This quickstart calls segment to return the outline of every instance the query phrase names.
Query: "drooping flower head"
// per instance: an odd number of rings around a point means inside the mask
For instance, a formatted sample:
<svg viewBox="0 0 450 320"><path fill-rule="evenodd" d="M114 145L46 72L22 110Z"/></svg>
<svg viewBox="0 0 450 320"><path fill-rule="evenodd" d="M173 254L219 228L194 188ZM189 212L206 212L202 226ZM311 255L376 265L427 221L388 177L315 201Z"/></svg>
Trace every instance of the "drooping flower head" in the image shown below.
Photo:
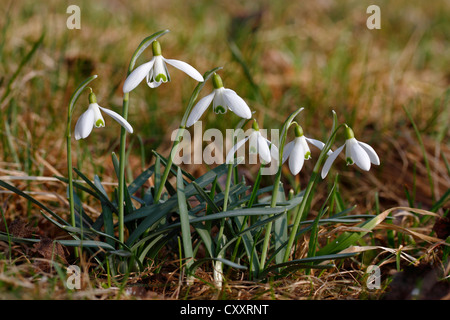
<svg viewBox="0 0 450 320"><path fill-rule="evenodd" d="M117 113L111 110L102 107L98 105L97 100L95 95L91 90L89 97L89 103L88 110L83 113L78 120L76 124L75 129L74 135L76 140L83 139L88 137L94 127L98 128L105 127L105 121L101 113L102 110L116 121L130 133L133 133L133 129L129 123L121 116Z"/></svg>
<svg viewBox="0 0 450 320"><path fill-rule="evenodd" d="M245 138L236 143L232 148L227 155L226 159L226 163L229 164L233 162L233 158L234 154L240 147L244 145L246 141L250 140L250 145L249 154L259 154L260 159L263 164L267 164L271 162L272 158L274 159L278 159L278 148L270 141L262 136L259 130L259 127L255 119L253 123L253 130L251 134Z"/></svg>
<svg viewBox="0 0 450 320"><path fill-rule="evenodd" d="M153 58L148 62L141 65L133 70L124 82L123 88L123 92L126 93L131 91L138 86L141 81L146 78L147 83L150 88L155 88L166 82L170 81L170 75L167 69L166 63L184 72L199 82L203 82L204 80L203 76L194 68L190 65L182 61L173 59L167 59L162 56L161 47L159 42L156 40L152 42Z"/></svg>
<svg viewBox="0 0 450 320"><path fill-rule="evenodd" d="M199 100L192 110L188 118L186 125L188 127L192 126L196 122L197 122L211 103L213 103L213 109L216 114L224 114L229 109L241 118L250 119L252 114L250 109L245 101L234 91L230 89L224 88L222 80L218 74L214 73L212 79L214 88L213 92Z"/></svg>
<svg viewBox="0 0 450 320"><path fill-rule="evenodd" d="M309 148L308 143L313 145L322 150L325 144L318 140L308 138L303 134L303 130L300 125L296 125L295 130L295 139L287 144L284 148L283 156L282 160L283 164L289 157L289 169L293 175L297 175L301 170L304 164L304 160L309 160L311 157L311 152ZM327 153L330 154L331 150Z"/></svg>
<svg viewBox="0 0 450 320"><path fill-rule="evenodd" d="M361 142L355 139L353 130L345 124L346 134L346 140L344 144L340 147L330 154L325 163L321 173L322 178L326 177L330 169L332 164L340 153L345 147L346 151L346 161L348 165L356 164L360 168L365 171L369 171L371 167L371 164L379 165L380 161L378 156L374 149L369 145L363 142Z"/></svg>

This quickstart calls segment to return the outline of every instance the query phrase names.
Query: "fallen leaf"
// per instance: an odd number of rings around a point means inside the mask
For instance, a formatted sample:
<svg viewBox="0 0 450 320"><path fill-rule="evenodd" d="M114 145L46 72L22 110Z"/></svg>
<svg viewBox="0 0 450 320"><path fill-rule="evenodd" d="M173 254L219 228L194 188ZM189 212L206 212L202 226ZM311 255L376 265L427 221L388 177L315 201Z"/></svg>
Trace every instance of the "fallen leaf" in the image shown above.
<svg viewBox="0 0 450 320"><path fill-rule="evenodd" d="M442 218L438 218L435 223L433 227L433 232L434 230L438 238L446 240L445 239L450 236L450 218L446 217Z"/></svg>
<svg viewBox="0 0 450 320"><path fill-rule="evenodd" d="M8 228L9 233L15 237L20 238L29 238L35 233L38 231L37 228L32 227L18 218L17 218L13 221L12 221Z"/></svg>
<svg viewBox="0 0 450 320"><path fill-rule="evenodd" d="M49 238L43 237L39 242L34 244L32 250L36 253L42 256L43 259L37 259L35 265L35 266L44 271L48 271L52 269L53 262L58 261L64 264L68 264L66 257L68 253L66 249L59 243Z"/></svg>

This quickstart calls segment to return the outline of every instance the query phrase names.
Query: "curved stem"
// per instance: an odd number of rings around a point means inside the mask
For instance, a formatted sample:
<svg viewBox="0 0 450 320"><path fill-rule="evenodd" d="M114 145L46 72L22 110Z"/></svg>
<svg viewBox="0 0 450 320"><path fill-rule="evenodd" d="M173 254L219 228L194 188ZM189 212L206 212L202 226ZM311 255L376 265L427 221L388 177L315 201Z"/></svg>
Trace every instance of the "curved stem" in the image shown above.
<svg viewBox="0 0 450 320"><path fill-rule="evenodd" d="M228 167L228 171L227 175L226 186L224 196L223 212L227 211L227 209L229 198L229 194L231 182L231 180L233 173L233 164L229 164Z"/></svg>
<svg viewBox="0 0 450 320"><path fill-rule="evenodd" d="M194 106L194 103L197 98L199 93L205 84L208 79L217 71L221 69L221 67L217 67L208 71L203 75L204 82L198 83L191 96L187 107L185 111L176 137L172 146L171 152L166 166L159 186L154 198L154 204L159 202L167 179L173 162L173 158L177 151L178 145L183 132L186 128L187 119L191 111Z"/></svg>
<svg viewBox="0 0 450 320"><path fill-rule="evenodd" d="M71 122L75 104L85 87L92 81L97 78L97 75L93 75L85 80L80 84L72 95L69 101L68 109L66 133L67 162L68 180L69 192L68 196L69 200L69 209L71 224L74 228L76 226L75 213L74 198L73 175L72 155L71 150ZM74 254L78 255L77 250Z"/></svg>
<svg viewBox="0 0 450 320"><path fill-rule="evenodd" d="M69 203L69 210L70 214L71 224L74 228L76 226L75 217L74 201L73 174L73 170L71 150L71 132L70 127L71 117L69 114L68 120L68 124L66 133L67 155L67 161L68 179L69 195L68 193Z"/></svg>
<svg viewBox="0 0 450 320"><path fill-rule="evenodd" d="M276 206L281 178L282 168L283 161L282 160L283 153L285 142L286 142L287 132L292 124L295 123L294 118L305 108L300 108L293 112L286 120L283 126L281 135L280 139L279 152L279 159L278 157L279 165L278 170L276 175L274 184L274 188L272 192L271 205L272 208ZM270 236L272 228L272 221L266 225L265 235L262 250L260 267L262 271L264 268L268 250L270 242Z"/></svg>
<svg viewBox="0 0 450 320"><path fill-rule="evenodd" d="M314 186L317 181L320 174L319 170L326 157L327 153L330 149L333 142L336 134L339 129L344 126L343 124L339 125L335 130L334 128L337 120L335 118L332 133L323 148L315 165L307 186L301 203L296 214L295 220L289 237L283 261L286 262L288 261L293 244L296 238L296 235L302 218L305 212L306 207L312 192Z"/></svg>
<svg viewBox="0 0 450 320"><path fill-rule="evenodd" d="M171 152L166 165L157 191L154 198L154 203L158 203L160 200L162 193L163 190L172 166L174 156L178 150L178 146L180 142L180 139L186 127L182 126L181 125L179 129L178 129L176 137L172 146Z"/></svg>
<svg viewBox="0 0 450 320"><path fill-rule="evenodd" d="M257 192L259 188L261 180L261 176L262 168L260 167L254 184L252 193L249 201L247 205L247 208L251 208L253 205L255 201ZM234 262L237 255L239 245L242 239L242 235L240 235L236 242L233 252L232 256L231 261ZM248 216L244 216L239 233L243 232L247 223L249 216L247 215Z"/></svg>
<svg viewBox="0 0 450 320"><path fill-rule="evenodd" d="M230 187L231 183L231 179L233 175L233 164L229 164L228 166L228 170L226 183L224 197L223 212L227 211ZM217 248L218 248L219 252L223 244L221 240L223 236L225 223L225 218L223 218L220 223L220 226L217 238L218 244Z"/></svg>
<svg viewBox="0 0 450 320"><path fill-rule="evenodd" d="M284 257L283 262L287 262L289 258L292 246L295 239L298 228L306 207L309 197L319 175L318 170L316 171L320 166L315 165L317 166L315 167L308 184L303 198L301 203L296 214L295 220L289 237Z"/></svg>
<svg viewBox="0 0 450 320"><path fill-rule="evenodd" d="M118 198L118 209L119 241L124 243L124 200L125 178L125 171L126 135L126 131L124 127L121 127L120 143L119 158L119 165ZM124 93L123 102L123 108L122 115L125 120L127 120L129 103L129 93Z"/></svg>
<svg viewBox="0 0 450 320"><path fill-rule="evenodd" d="M271 220L266 226L265 235L262 249L260 265L260 269L263 270L264 268L268 250L270 242L270 238L272 227L273 222ZM277 201L280 183L281 178L282 166L280 165L279 167L275 178L274 187L272 194L271 203L270 207L275 207Z"/></svg>
<svg viewBox="0 0 450 320"><path fill-rule="evenodd" d="M233 164L229 164L228 167L227 177L225 190L224 197L223 212L227 211L230 187L231 183L231 179L233 175ZM216 253L218 258L222 258L221 254L221 250L226 242L222 240L223 238L225 223L225 218L221 218L219 231L217 237L217 245L216 249L217 253ZM214 278L219 288L221 288L223 279L222 275L223 269L223 262L217 261L214 265Z"/></svg>
<svg viewBox="0 0 450 320"><path fill-rule="evenodd" d="M119 162L118 193L118 212L119 238L119 242L124 242L124 200L125 180L126 144L126 130L122 126L121 131L120 139ZM153 34L142 41L133 54L128 67L127 76L131 73L137 60L146 48L155 40L169 31L170 30L163 30ZM123 104L122 117L126 120L128 120L129 97L129 93L124 93L123 98Z"/></svg>

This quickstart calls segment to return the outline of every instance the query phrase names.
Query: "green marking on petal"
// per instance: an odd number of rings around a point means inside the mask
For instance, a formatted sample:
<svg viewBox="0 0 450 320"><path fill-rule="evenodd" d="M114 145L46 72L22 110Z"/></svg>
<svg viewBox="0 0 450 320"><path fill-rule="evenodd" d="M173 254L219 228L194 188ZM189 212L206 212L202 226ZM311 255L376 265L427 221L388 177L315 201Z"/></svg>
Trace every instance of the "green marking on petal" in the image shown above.
<svg viewBox="0 0 450 320"><path fill-rule="evenodd" d="M158 82L167 82L167 77L163 74L159 74L155 77L155 81Z"/></svg>
<svg viewBox="0 0 450 320"><path fill-rule="evenodd" d="M222 106L219 105L215 107L214 112L217 114L224 114L226 113L226 109Z"/></svg>
<svg viewBox="0 0 450 320"><path fill-rule="evenodd" d="M354 160L353 162L352 158L348 157L349 158L346 158L347 165L353 165L354 164Z"/></svg>
<svg viewBox="0 0 450 320"><path fill-rule="evenodd" d="M252 153L257 153L257 149L253 146L251 148L250 146L249 152Z"/></svg>
<svg viewBox="0 0 450 320"><path fill-rule="evenodd" d="M98 129L98 127L103 127L105 125L103 120L102 119L98 119L95 124L95 125Z"/></svg>
<svg viewBox="0 0 450 320"><path fill-rule="evenodd" d="M305 160L307 160L311 158L311 152L307 151L309 152L306 152L304 156Z"/></svg>

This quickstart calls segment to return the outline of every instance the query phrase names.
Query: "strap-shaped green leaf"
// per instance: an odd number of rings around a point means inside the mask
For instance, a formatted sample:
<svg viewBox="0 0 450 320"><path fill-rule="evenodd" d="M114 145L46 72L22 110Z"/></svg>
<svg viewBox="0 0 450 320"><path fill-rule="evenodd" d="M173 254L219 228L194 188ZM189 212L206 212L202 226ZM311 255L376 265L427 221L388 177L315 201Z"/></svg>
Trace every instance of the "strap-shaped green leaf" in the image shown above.
<svg viewBox="0 0 450 320"><path fill-rule="evenodd" d="M125 217L124 222L142 218L145 218L131 234L127 241L129 245L135 242L140 236L172 210L177 206L178 201L177 196L173 196L165 202L155 204L138 209ZM224 174L227 170L226 164L222 164L195 180L199 186L204 187L213 182L216 177ZM185 195L187 199L196 192L195 188L191 183L185 187Z"/></svg>
<svg viewBox="0 0 450 320"><path fill-rule="evenodd" d="M128 190L131 195L138 191L149 178L153 175L155 167L156 166L152 165L141 173L128 187Z"/></svg>
<svg viewBox="0 0 450 320"><path fill-rule="evenodd" d="M24 192L13 186L1 180L0 181L0 186L1 186L9 190L22 197L23 197L37 205L44 210L64 224L70 225L68 223L58 215L51 210L46 206L34 198Z"/></svg>
<svg viewBox="0 0 450 320"><path fill-rule="evenodd" d="M266 268L259 276L260 278L264 278L269 272L273 272L279 270L284 269L283 272L287 272L286 268L293 268L297 269L308 268L316 268L320 269L336 267L334 264L321 265L317 265L317 263L331 260L335 260L347 258L356 255L356 253L346 253L344 254L337 254L323 255L319 256L300 259L292 260L287 262L276 264L272 266Z"/></svg>
<svg viewBox="0 0 450 320"><path fill-rule="evenodd" d="M81 179L82 179L96 192L100 200L104 201L105 203L109 205L112 210L117 213L117 209L116 205L112 203L102 190L98 188L94 182L93 182L88 178L79 170L77 168L73 168L73 169Z"/></svg>

